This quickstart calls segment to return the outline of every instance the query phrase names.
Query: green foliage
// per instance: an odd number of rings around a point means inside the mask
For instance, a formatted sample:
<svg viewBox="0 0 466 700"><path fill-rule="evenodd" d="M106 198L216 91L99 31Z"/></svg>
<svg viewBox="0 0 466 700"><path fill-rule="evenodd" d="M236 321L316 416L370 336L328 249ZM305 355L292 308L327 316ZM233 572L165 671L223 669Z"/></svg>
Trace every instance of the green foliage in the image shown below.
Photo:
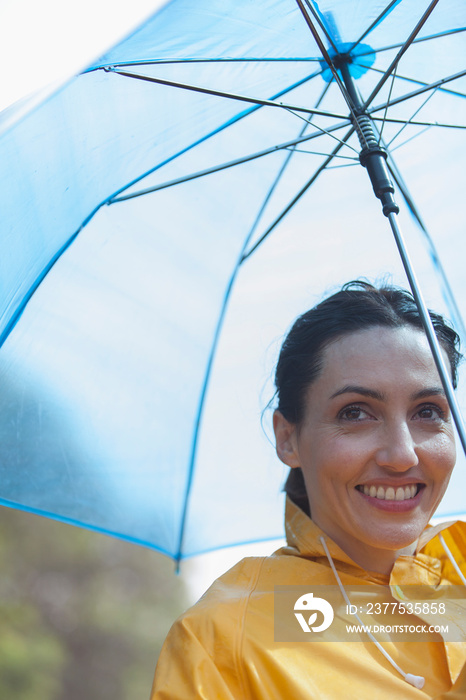
<svg viewBox="0 0 466 700"><path fill-rule="evenodd" d="M63 668L64 654L59 640L54 635L43 630L38 612L33 606L25 604L10 606L0 606L1 633L0 638L0 697L18 700L36 700L36 698L58 698L59 686L59 678Z"/></svg>
<svg viewBox="0 0 466 700"><path fill-rule="evenodd" d="M135 700L148 698L157 657L166 634L175 617L186 607L182 582L175 576L173 562L154 552L122 541L22 512L0 507L0 698L19 700Z"/></svg>

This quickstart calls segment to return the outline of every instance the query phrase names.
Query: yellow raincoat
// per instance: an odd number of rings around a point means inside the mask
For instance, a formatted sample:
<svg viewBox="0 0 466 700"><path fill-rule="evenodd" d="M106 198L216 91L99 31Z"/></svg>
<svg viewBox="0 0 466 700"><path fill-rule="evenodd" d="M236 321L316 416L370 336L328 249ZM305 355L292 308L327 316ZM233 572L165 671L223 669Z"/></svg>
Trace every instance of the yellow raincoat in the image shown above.
<svg viewBox="0 0 466 700"><path fill-rule="evenodd" d="M244 559L216 581L200 600L174 624L163 647L156 670L151 700L338 700L345 698L380 700L435 698L442 700L466 700L466 671L462 671L466 658L466 641L445 641L437 632L423 635L424 642L394 642L385 636L378 640L404 672L425 677L423 690L416 689L404 680L364 632L356 642L340 641L304 643L274 641L274 586L336 586L336 580L320 540L323 533L298 507L288 500L286 510L287 545L269 557ZM324 535L331 556L344 586L372 586L368 591L396 597L413 584L435 586L452 584L461 585L461 581L446 556L437 536L440 529L462 572L466 572L466 527L464 523L456 523L444 530L440 526L428 528L421 538L418 552L413 556L399 556L389 576L367 572L353 562L340 548ZM420 616L415 618L419 623L425 620ZM394 621L387 615L386 624Z"/></svg>

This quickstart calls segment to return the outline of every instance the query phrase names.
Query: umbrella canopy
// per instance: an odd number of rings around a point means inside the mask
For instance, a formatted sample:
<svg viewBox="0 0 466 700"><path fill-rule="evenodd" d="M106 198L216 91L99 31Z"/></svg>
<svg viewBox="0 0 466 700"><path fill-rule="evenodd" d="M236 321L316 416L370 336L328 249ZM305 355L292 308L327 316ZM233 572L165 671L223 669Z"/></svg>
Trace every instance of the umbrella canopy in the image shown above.
<svg viewBox="0 0 466 700"><path fill-rule="evenodd" d="M180 558L218 547L281 536L283 469L274 455L267 416L260 413L272 397L271 373L279 342L290 321L334 287L352 277L386 277L407 286L393 238L359 157L364 133L387 158L403 229L429 304L447 314L461 331L461 308L466 302L462 270L466 72L464 68L466 15L464 4L456 0L369 2L270 0L225 2L198 0L172 0L136 32L38 106L14 108L0 115L0 191L2 218L0 267L1 417L0 502L121 536ZM466 476L460 465L441 513L462 513ZM358 126L348 105L356 98L367 120Z"/></svg>

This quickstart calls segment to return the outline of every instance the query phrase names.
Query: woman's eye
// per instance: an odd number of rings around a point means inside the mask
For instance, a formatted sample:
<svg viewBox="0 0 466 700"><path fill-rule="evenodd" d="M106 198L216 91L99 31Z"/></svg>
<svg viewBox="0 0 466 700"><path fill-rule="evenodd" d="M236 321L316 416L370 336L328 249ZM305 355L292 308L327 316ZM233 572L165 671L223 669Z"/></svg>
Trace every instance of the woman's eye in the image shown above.
<svg viewBox="0 0 466 700"><path fill-rule="evenodd" d="M362 409L361 407L357 406L350 406L343 409L339 414L339 418L343 420L356 422L357 421L367 418L368 416L367 412Z"/></svg>
<svg viewBox="0 0 466 700"><path fill-rule="evenodd" d="M443 420L445 417L445 413L440 407L433 405L428 405L422 407L417 411L416 416L423 420Z"/></svg>

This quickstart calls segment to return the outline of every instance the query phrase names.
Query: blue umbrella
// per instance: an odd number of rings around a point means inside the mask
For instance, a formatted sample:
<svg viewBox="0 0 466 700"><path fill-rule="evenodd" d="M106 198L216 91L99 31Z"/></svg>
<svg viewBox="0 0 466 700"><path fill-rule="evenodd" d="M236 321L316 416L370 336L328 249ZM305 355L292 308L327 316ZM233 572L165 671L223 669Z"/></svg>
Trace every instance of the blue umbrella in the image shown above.
<svg viewBox="0 0 466 700"><path fill-rule="evenodd" d="M339 0L239 0L234 3L198 0L172 0L132 35L39 105L14 108L0 116L2 225L0 265L1 421L0 502L105 532L156 548L178 559L223 546L281 536L283 472L271 447L266 407L273 394L270 377L279 342L293 316L315 303L329 288L354 277L390 275L395 283L408 284L389 225L406 240L428 303L446 313L462 332L461 310L465 302L462 262L463 155L465 151L465 7L456 0L370 0L361 6ZM463 512L464 473L460 468L440 512L445 515ZM408 265L409 281L418 288Z"/></svg>

